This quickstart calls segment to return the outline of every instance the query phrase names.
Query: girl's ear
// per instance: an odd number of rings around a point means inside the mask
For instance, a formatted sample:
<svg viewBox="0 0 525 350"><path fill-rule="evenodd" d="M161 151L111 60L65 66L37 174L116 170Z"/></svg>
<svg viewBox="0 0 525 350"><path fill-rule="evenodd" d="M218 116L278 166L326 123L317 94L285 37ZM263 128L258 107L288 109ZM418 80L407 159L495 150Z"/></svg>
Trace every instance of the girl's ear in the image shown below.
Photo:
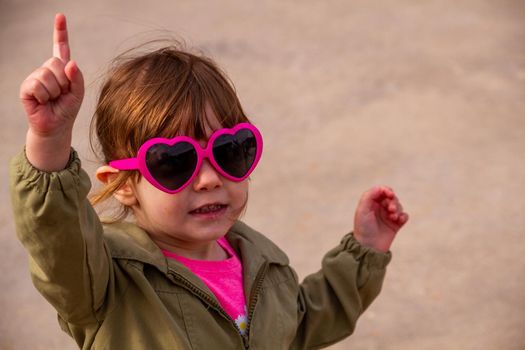
<svg viewBox="0 0 525 350"><path fill-rule="evenodd" d="M113 196L121 203L126 206L131 207L137 203L137 199L134 192L133 187L129 184L130 178L126 183L113 193ZM108 165L105 165L98 168L96 172L96 176L99 181L105 184L108 184L114 180L120 171Z"/></svg>
<svg viewBox="0 0 525 350"><path fill-rule="evenodd" d="M106 185L112 181L116 176L118 174L119 170L108 165L106 165L99 167L96 171L96 178L101 182Z"/></svg>

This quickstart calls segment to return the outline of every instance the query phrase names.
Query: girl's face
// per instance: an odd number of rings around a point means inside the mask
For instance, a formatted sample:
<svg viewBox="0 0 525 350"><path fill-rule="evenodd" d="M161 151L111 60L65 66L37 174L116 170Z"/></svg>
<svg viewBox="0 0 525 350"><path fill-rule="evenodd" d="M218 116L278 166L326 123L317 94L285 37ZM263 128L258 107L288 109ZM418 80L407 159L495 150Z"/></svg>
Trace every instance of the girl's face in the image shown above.
<svg viewBox="0 0 525 350"><path fill-rule="evenodd" d="M234 182L220 176L206 158L192 183L180 192L173 194L169 194L156 188L144 179L131 185L134 198L132 208L138 225L147 231L151 237L160 248L169 250L181 255L191 257L199 256L203 257L213 255L213 250L217 248L216 240L225 235L243 211L247 200L248 192L248 181ZM216 130L222 128L211 108L206 107L206 113L210 124L206 131L207 138ZM201 140L201 146L205 146L207 140Z"/></svg>

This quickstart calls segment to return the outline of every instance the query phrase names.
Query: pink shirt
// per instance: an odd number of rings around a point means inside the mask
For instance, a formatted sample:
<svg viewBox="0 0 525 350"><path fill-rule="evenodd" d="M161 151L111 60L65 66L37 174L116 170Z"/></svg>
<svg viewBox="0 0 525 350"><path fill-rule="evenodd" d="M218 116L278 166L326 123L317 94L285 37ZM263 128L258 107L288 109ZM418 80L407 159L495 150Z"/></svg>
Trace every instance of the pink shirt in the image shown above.
<svg viewBox="0 0 525 350"><path fill-rule="evenodd" d="M184 265L205 283L217 298L221 306L234 321L243 335L245 334L247 323L247 315L246 303L243 286L242 263L227 240L223 237L216 242L228 253L229 258L219 261L195 260L186 258L165 250L161 250L165 256L176 260Z"/></svg>

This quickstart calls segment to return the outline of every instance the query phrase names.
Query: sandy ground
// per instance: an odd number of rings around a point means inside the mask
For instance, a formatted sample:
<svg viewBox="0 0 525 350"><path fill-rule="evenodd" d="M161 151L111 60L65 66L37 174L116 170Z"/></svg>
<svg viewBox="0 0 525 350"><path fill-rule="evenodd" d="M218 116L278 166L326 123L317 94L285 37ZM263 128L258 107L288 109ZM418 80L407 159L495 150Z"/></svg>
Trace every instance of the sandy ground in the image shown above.
<svg viewBox="0 0 525 350"><path fill-rule="evenodd" d="M362 191L376 184L388 184L397 191L412 219L393 245L394 256L381 295L361 319L354 335L331 349L525 349L525 161L525 3L521 1L409 1L208 1L111 1L93 0L89 2L1 0L0 67L1 162L0 261L0 349L75 349L74 342L59 330L54 311L31 285L25 252L15 237L7 190L7 162L23 146L26 125L18 97L18 86L25 76L50 56L53 16L62 10L69 18L73 57L79 62L89 88L75 129L75 143L90 174L98 166L88 148L87 130L101 76L111 57L134 44L166 34L178 36L214 57L232 78L247 112L262 130L266 141L265 154L251 184L250 204L245 220L277 242L288 254L301 277L318 269L321 257L352 225L353 210Z"/></svg>

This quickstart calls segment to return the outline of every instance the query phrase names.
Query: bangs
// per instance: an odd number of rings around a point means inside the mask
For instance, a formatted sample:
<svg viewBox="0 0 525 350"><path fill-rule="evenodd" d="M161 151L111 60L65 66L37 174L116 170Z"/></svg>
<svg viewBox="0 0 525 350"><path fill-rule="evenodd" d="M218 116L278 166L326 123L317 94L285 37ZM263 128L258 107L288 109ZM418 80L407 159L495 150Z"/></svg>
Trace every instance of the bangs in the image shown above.
<svg viewBox="0 0 525 350"><path fill-rule="evenodd" d="M168 46L146 54L134 57L124 56L119 57L101 91L91 130L95 129L104 161L134 157L142 144L149 139L156 137L171 138L175 136L184 135L198 139L206 139L206 130L218 123L205 111L211 109L221 127L230 128L241 122L249 122L243 110L232 83L211 59L184 51L172 46Z"/></svg>
<svg viewBox="0 0 525 350"><path fill-rule="evenodd" d="M144 96L151 96L145 104L146 111L141 121L142 126L136 137L132 148L136 149L147 140L154 137L160 137L171 138L175 136L185 135L197 139L207 139L206 130L217 124L206 111L209 107L222 127L230 128L241 122L249 122L244 112L231 82L225 78L225 74L218 69L212 62L205 58L194 56L188 56L186 61L181 64L180 60L176 60L165 52L166 56L158 62L151 62L150 66L146 68L143 74L143 81L140 94ZM158 80L159 76L169 77ZM152 90L147 93L143 90Z"/></svg>

